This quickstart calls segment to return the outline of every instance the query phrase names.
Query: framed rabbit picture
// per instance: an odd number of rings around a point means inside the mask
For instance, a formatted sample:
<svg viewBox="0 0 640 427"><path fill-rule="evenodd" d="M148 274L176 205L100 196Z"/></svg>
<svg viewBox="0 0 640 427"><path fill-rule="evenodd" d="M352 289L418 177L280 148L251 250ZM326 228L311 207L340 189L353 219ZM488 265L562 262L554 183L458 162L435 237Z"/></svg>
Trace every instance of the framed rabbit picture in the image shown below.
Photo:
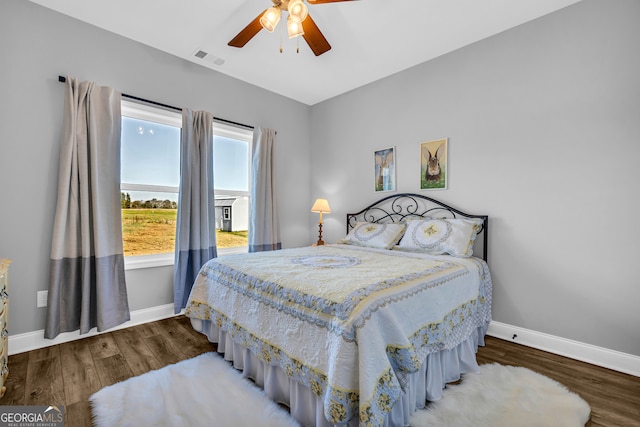
<svg viewBox="0 0 640 427"><path fill-rule="evenodd" d="M448 180L448 169L447 165L448 149L448 138L441 139L424 142L420 144L421 172L420 189L446 189Z"/></svg>
<svg viewBox="0 0 640 427"><path fill-rule="evenodd" d="M396 191L396 174L395 170L396 168L395 147L391 147L374 151L374 188L376 192L389 191Z"/></svg>

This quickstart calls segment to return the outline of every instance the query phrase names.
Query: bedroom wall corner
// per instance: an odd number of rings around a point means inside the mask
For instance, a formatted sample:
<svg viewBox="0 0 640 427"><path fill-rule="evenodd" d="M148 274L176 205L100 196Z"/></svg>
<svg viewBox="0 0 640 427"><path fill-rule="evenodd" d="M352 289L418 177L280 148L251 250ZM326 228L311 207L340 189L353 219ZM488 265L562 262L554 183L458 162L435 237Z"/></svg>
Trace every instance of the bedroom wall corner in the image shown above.
<svg viewBox="0 0 640 427"><path fill-rule="evenodd" d="M45 308L36 308L36 292L48 289L48 272L52 231L57 192L59 141L61 132L64 85L58 82L57 76L66 74L112 87L122 92L171 105L209 111L217 116L242 123L276 129L278 133L275 153L277 190L280 209L282 244L287 247L309 244L308 231L310 172L310 107L298 102L53 11L29 1L3 0L0 4L0 57L0 83L3 89L0 101L0 183L0 198L5 208L0 211L0 257L11 259L9 324L12 336L44 329ZM136 311L172 302L173 267L159 267L126 271L130 309Z"/></svg>
<svg viewBox="0 0 640 427"><path fill-rule="evenodd" d="M449 188L424 193L465 211L490 215L489 261L494 284L493 319L509 325L640 357L640 323L638 275L635 266L639 231L631 219L640 208L640 170L636 165L640 154L640 62L636 41L640 39L640 2L629 0L610 2L586 0L324 102L312 106L312 194L324 194L331 201L332 213L325 219L325 241L334 242L345 234L345 213L364 207L387 194L373 191L373 150L396 146L398 192L420 192L420 142L449 137Z"/></svg>

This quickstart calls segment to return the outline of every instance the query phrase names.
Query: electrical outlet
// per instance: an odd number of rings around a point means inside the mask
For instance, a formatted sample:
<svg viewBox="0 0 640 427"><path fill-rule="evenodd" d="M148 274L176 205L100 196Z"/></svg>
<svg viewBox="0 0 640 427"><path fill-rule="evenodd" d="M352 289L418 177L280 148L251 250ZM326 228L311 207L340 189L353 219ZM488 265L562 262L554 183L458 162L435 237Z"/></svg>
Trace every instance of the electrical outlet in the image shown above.
<svg viewBox="0 0 640 427"><path fill-rule="evenodd" d="M38 291L37 294L37 308L47 307L48 292L49 291Z"/></svg>

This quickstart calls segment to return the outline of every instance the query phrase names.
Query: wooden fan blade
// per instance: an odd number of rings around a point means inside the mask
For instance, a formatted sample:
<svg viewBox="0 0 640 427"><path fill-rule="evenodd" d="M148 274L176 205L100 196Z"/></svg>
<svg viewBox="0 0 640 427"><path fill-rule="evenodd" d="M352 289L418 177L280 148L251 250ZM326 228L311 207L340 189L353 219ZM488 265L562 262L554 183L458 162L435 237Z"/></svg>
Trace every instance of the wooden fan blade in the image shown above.
<svg viewBox="0 0 640 427"><path fill-rule="evenodd" d="M354 1L358 1L356 0L306 0L311 4L320 4L337 2Z"/></svg>
<svg viewBox="0 0 640 427"><path fill-rule="evenodd" d="M306 18L302 23L303 28L304 32L303 36L305 40L315 55L318 56L326 52L332 48L318 27L313 20L309 14Z"/></svg>
<svg viewBox="0 0 640 427"><path fill-rule="evenodd" d="M230 46L241 48L247 43L263 28L260 22L260 19L267 9L260 14L232 39L228 44Z"/></svg>

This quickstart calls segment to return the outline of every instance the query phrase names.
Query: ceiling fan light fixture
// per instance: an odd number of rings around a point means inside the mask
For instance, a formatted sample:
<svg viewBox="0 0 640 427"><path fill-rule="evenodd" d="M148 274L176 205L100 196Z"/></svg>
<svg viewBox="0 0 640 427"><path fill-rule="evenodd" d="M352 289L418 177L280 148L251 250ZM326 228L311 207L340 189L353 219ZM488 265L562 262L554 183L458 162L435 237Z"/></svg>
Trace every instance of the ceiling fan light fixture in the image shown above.
<svg viewBox="0 0 640 427"><path fill-rule="evenodd" d="M302 22L307 17L308 13L308 9L303 0L291 0L288 5L287 9L289 13L289 17L293 20L297 22Z"/></svg>
<svg viewBox="0 0 640 427"><path fill-rule="evenodd" d="M243 48L251 39L263 29L273 33L282 17L282 11L287 11L287 21L292 21L287 26L289 38L296 38L296 51L300 43L299 35L303 35L305 41L315 56L322 55L330 50L331 46L308 12L306 3L313 4L333 3L344 2L353 0L301 0L272 0L273 6L260 13L242 30L231 40L227 43L230 47ZM282 40L284 37L284 27L281 25L281 34L280 41L282 50ZM296 19L302 19L301 22L295 22Z"/></svg>
<svg viewBox="0 0 640 427"><path fill-rule="evenodd" d="M269 7L265 12L260 19L260 23L264 29L270 32L274 31L281 18L281 10L275 7Z"/></svg>
<svg viewBox="0 0 640 427"><path fill-rule="evenodd" d="M304 30L302 25L301 22L296 21L290 17L289 17L287 21L288 36L290 40L291 39L294 38L298 36L304 35Z"/></svg>

